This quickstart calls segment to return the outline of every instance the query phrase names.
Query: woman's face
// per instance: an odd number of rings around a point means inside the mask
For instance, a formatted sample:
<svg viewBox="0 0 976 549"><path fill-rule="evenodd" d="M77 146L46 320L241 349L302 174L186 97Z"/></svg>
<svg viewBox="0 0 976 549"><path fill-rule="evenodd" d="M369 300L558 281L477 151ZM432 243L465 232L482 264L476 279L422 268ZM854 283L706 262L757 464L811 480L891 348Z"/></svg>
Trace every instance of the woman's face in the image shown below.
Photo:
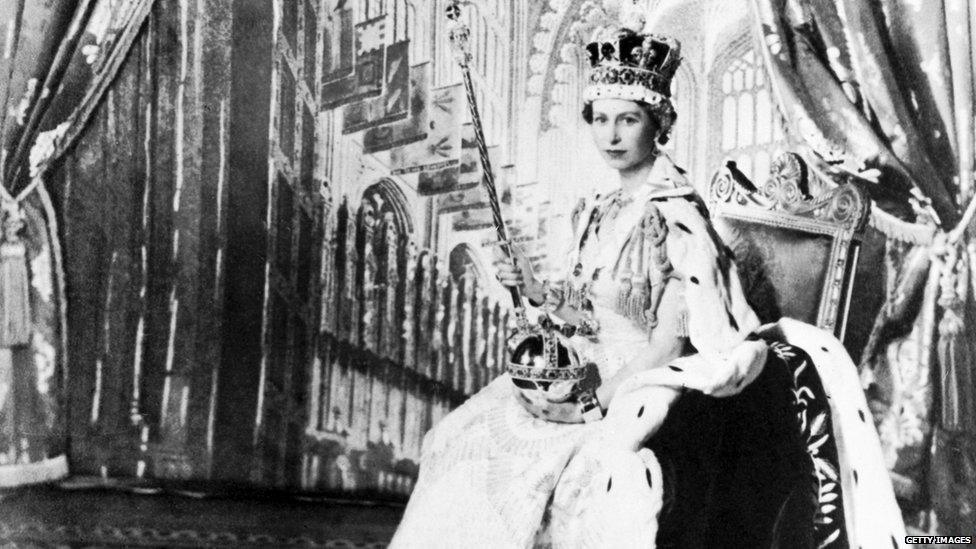
<svg viewBox="0 0 976 549"><path fill-rule="evenodd" d="M590 127L594 143L609 166L617 170L628 170L642 165L653 153L658 129L656 124L639 104L633 101L618 99L598 99L592 102L592 120Z"/></svg>

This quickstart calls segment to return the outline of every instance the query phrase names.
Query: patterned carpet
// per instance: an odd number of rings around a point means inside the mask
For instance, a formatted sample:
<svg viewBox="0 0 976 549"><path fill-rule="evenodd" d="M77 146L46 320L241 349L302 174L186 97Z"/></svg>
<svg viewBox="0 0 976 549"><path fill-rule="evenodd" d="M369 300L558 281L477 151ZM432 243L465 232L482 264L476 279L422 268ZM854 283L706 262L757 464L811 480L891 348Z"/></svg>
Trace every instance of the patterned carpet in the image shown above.
<svg viewBox="0 0 976 549"><path fill-rule="evenodd" d="M400 518L403 509L395 505L346 503L333 500L304 500L271 496L258 498L208 497L191 493L168 493L140 494L114 489L45 486L0 493L0 548L45 547L57 548L120 547L263 547L381 548L386 546Z"/></svg>

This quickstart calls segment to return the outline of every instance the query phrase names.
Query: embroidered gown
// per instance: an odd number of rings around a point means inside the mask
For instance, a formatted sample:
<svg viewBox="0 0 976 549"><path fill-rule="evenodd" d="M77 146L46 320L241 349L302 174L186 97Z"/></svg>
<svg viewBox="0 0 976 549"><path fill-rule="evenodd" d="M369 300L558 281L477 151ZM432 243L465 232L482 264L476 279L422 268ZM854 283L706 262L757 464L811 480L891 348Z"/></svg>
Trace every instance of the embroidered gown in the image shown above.
<svg viewBox="0 0 976 549"><path fill-rule="evenodd" d="M714 232L693 189L667 156L659 155L645 185L629 198L618 192L586 200L574 216L574 243L561 284L570 306L597 326L595 335L571 338L585 360L595 363L604 381L632 362L644 367L619 385L602 421L586 424L554 423L532 417L517 400L508 374L501 375L431 429L423 441L419 478L390 547L655 547L655 543L678 546L715 546L716 530L706 540L706 511L740 531L756 520L773 520L780 507L762 509L763 516L741 512L739 502L712 489L720 485L729 494L748 492L758 501L786 499L785 489L810 472L795 464L810 462L799 443L787 368L764 368L768 345L751 337L761 323L745 301L732 258ZM756 460L768 482L759 487L749 475L734 474L716 485L719 461ZM728 415L752 425L745 434L722 441L722 426ZM645 314L657 283L665 287L654 315ZM669 412L661 387L684 391ZM761 537L726 539L721 545L758 543ZM743 407L729 397L745 390L754 392ZM653 225L663 223L665 239L655 247ZM673 270L660 270L662 245ZM661 430L645 444L649 430L666 417ZM790 449L765 456L766 444Z"/></svg>
<svg viewBox="0 0 976 549"><path fill-rule="evenodd" d="M650 449L637 450L656 414L665 414L656 385L693 388L711 394L733 394L759 370L765 357L765 344L745 340L760 324L745 301L733 265L701 211L694 190L666 156L659 156L646 184L629 198L616 193L587 200L577 218L574 250L570 253L564 287L569 295L583 295L591 305L593 319L599 327L595 336L572 338L586 360L596 363L602 379L608 379L629 362L647 359L654 368L621 384L603 421L587 424L560 424L533 418L516 400L509 376L500 376L439 423L425 436L418 481L392 546L399 547L527 547L539 542L574 546L587 537L599 543L622 536L631 543L653 544L657 528L656 517L663 503L663 474ZM648 212L657 209L667 225L667 256L674 268L661 299L654 326L626 310L628 294L649 293L649 281L658 276L645 229ZM597 471L619 471L609 491L591 484ZM688 338L698 354L679 358L682 339Z"/></svg>

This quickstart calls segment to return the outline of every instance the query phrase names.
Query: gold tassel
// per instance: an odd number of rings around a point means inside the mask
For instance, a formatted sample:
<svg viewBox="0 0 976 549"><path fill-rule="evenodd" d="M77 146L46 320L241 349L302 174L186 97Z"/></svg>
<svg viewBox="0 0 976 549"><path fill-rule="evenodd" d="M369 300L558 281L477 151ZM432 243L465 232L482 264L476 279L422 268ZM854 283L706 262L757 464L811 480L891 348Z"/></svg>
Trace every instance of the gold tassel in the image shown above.
<svg viewBox="0 0 976 549"><path fill-rule="evenodd" d="M679 312L678 317L678 330L677 335L683 337L690 337L689 315L687 309L684 309Z"/></svg>
<svg viewBox="0 0 976 549"><path fill-rule="evenodd" d="M32 329L26 247L19 234L24 225L23 216L16 202L5 202L3 209L3 240L0 244L0 347L11 347L30 343Z"/></svg>
<svg viewBox="0 0 976 549"><path fill-rule="evenodd" d="M622 314L626 315L627 306L632 287L632 283L629 277L626 277L621 280L619 284L616 305L616 310Z"/></svg>
<svg viewBox="0 0 976 549"><path fill-rule="evenodd" d="M646 291L646 285L643 281L639 280L630 294L627 305L626 316L639 324L643 325L645 321L644 316L644 312L646 305L647 294Z"/></svg>

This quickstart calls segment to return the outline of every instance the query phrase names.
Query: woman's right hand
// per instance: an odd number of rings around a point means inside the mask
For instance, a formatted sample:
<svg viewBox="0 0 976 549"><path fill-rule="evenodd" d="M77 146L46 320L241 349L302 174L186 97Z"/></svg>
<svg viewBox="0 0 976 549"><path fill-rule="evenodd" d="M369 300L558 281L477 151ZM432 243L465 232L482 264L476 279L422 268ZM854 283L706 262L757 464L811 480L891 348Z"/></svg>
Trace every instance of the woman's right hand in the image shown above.
<svg viewBox="0 0 976 549"><path fill-rule="evenodd" d="M494 263L496 270L496 279L507 288L520 288L527 299L539 302L544 300L541 282L535 278L531 263L519 246L498 241L493 247ZM511 259L504 251L504 246L511 246Z"/></svg>

